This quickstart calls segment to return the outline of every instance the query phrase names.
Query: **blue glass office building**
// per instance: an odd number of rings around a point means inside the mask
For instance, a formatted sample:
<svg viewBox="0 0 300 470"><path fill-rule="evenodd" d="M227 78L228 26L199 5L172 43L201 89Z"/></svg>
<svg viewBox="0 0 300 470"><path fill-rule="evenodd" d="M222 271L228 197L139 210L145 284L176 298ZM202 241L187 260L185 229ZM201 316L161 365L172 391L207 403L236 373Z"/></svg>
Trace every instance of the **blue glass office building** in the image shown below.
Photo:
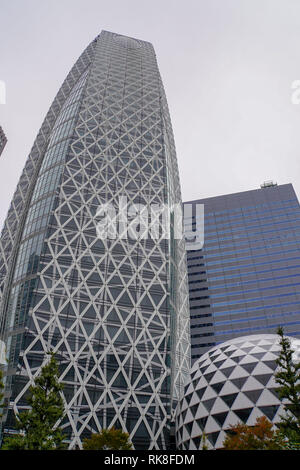
<svg viewBox="0 0 300 470"><path fill-rule="evenodd" d="M283 326L285 333L296 337L300 336L300 207L292 184L276 185L265 184L259 189L233 194L192 201L188 204L204 204L204 247L197 251L188 251L189 290L190 300L192 361L194 361L210 348L220 343L239 336L266 333L275 334L279 325ZM192 225L196 230L196 219ZM191 223L186 218L185 223Z"/></svg>

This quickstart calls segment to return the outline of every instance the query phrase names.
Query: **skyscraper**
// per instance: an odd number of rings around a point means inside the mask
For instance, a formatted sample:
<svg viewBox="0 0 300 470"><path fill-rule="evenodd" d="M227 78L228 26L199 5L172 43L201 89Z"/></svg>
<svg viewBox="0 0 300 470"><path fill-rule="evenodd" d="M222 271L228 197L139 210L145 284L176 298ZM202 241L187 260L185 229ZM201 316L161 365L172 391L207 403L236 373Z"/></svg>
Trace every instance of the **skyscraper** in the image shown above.
<svg viewBox="0 0 300 470"><path fill-rule="evenodd" d="M1 126L0 127L0 157L4 149L7 142L7 138Z"/></svg>
<svg viewBox="0 0 300 470"><path fill-rule="evenodd" d="M66 412L65 418L61 424L71 449L82 445L82 438L111 426L119 427L128 432L136 449L165 449L168 445L170 423L190 365L189 313L185 247L183 239L174 237L174 207L181 202L176 154L167 104L153 48L150 43L103 31L81 55L64 82L49 111L34 144L12 202L1 237L0 249L1 338L6 344L9 364L6 373L6 407L3 430L4 434L13 429L15 414L27 407L26 391L47 359L47 352L53 349L59 362ZM131 219L141 207L154 208L163 204L169 208L169 238L160 231L157 237L145 236L142 228L145 218ZM99 236L97 228L102 219L101 212L108 205L117 211L117 231L110 232L107 238ZM129 235L124 222L128 218L140 234L137 238Z"/></svg>
<svg viewBox="0 0 300 470"><path fill-rule="evenodd" d="M278 185L267 183L259 189L193 201L188 204L203 204L205 216L204 227L204 244L202 249L188 252L188 262L191 326L191 341L192 361L198 359L201 355L214 346L237 337L263 333L274 334L279 325L283 326L285 334L298 337L300 333L300 207L293 188L291 184ZM186 225L190 224L191 220L186 219ZM194 229L197 221L193 218Z"/></svg>

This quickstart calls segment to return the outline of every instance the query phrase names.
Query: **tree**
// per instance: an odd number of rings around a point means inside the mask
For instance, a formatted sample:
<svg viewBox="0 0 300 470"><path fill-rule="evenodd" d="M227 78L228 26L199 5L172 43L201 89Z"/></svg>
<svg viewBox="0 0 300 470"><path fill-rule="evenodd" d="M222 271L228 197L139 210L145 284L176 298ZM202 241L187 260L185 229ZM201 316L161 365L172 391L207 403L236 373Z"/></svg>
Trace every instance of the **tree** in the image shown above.
<svg viewBox="0 0 300 470"><path fill-rule="evenodd" d="M264 415L256 420L255 426L250 426L242 423L231 426L223 443L223 450L280 450L284 449L284 440L278 430L276 431L272 430L273 425Z"/></svg>
<svg viewBox="0 0 300 470"><path fill-rule="evenodd" d="M201 450L208 450L207 439L206 435L203 431L203 433L201 437L201 442L200 447L202 446Z"/></svg>
<svg viewBox="0 0 300 470"><path fill-rule="evenodd" d="M279 367L279 371L275 375L275 381L281 386L276 389L281 400L286 399L287 401L284 405L285 416L280 416L281 420L277 425L282 435L286 437L289 448L295 448L299 449L300 443L300 362L296 363L293 360L294 351L292 350L290 340L286 337L284 335L282 327L279 327L277 331L280 338L281 351L279 357L276 361Z"/></svg>
<svg viewBox="0 0 300 470"><path fill-rule="evenodd" d="M6 438L2 447L3 450L49 450L62 449L66 447L63 441L64 437L60 428L55 426L58 420L62 418L64 414L64 410L63 401L60 395L63 386L58 382L58 365L53 353L50 353L51 357L49 362L41 369L41 373L35 381L35 384L29 388L29 394L28 403L32 409L20 413L17 417L16 427L22 433L16 436Z"/></svg>
<svg viewBox="0 0 300 470"><path fill-rule="evenodd" d="M110 429L104 429L99 433L92 434L90 438L83 440L83 449L86 450L132 450L132 445L129 440L129 434L123 432L119 429L112 428Z"/></svg>

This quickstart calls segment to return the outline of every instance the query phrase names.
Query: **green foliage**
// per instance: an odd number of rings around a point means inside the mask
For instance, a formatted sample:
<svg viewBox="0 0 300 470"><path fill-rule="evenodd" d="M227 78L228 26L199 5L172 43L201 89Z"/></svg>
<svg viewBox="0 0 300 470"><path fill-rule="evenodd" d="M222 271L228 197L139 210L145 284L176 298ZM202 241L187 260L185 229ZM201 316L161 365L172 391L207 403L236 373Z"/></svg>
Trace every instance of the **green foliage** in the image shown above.
<svg viewBox="0 0 300 470"><path fill-rule="evenodd" d="M51 352L51 360L41 370L40 376L36 378L35 385L29 388L29 394L28 403L32 409L20 413L17 417L16 427L22 433L16 436L6 438L2 447L3 450L49 450L62 449L66 447L63 441L63 436L60 428L55 426L56 422L64 416L64 410L63 401L59 393L62 389L62 385L58 381L58 368L57 361Z"/></svg>
<svg viewBox="0 0 300 470"><path fill-rule="evenodd" d="M281 352L279 357L276 362L280 368L278 372L275 375L276 382L281 386L277 388L277 392L280 398L288 400L288 403L284 404L285 415L281 416L281 420L277 425L281 433L288 440L288 448L293 449L300 449L300 362L294 364L293 357L294 352L291 348L290 340L286 337L284 337L283 329L281 327L276 331L280 337Z"/></svg>
<svg viewBox="0 0 300 470"><path fill-rule="evenodd" d="M203 433L201 439L201 444L200 448L202 445L202 449L200 450L208 450L207 439L206 435L207 434Z"/></svg>
<svg viewBox="0 0 300 470"><path fill-rule="evenodd" d="M272 429L273 425L264 415L256 420L255 426L249 426L242 423L231 427L224 441L223 446L223 450L283 450L285 447L285 442L279 431L275 431Z"/></svg>
<svg viewBox="0 0 300 470"><path fill-rule="evenodd" d="M86 450L132 450L132 445L129 440L129 434L123 432L119 429L112 428L110 429L104 429L99 433L92 434L90 438L83 440L83 449Z"/></svg>

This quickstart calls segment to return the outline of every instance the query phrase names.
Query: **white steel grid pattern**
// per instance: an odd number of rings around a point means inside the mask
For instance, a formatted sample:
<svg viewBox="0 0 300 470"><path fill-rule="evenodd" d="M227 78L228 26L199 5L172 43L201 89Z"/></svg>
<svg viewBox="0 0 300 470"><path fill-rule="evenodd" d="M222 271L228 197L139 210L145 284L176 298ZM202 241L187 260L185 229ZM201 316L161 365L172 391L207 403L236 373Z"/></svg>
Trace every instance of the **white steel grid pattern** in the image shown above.
<svg viewBox="0 0 300 470"><path fill-rule="evenodd" d="M129 204L173 204L181 202L175 149L166 101L153 49L150 44L102 31L96 42L78 117L62 169L47 233L39 260L38 273L20 354L15 390L11 406L16 414L25 407L24 395L45 359L45 354L50 348L57 353L61 371L60 379L65 385L63 394L68 414L61 425L69 437L69 448L82 447L82 438L105 427L115 425L129 432L136 448L166 448L168 444L168 429L190 365L189 339L189 315L184 240L129 240L120 236L113 240L98 240L95 229L95 215L100 204L110 202L117 205L119 197L126 195Z"/></svg>

